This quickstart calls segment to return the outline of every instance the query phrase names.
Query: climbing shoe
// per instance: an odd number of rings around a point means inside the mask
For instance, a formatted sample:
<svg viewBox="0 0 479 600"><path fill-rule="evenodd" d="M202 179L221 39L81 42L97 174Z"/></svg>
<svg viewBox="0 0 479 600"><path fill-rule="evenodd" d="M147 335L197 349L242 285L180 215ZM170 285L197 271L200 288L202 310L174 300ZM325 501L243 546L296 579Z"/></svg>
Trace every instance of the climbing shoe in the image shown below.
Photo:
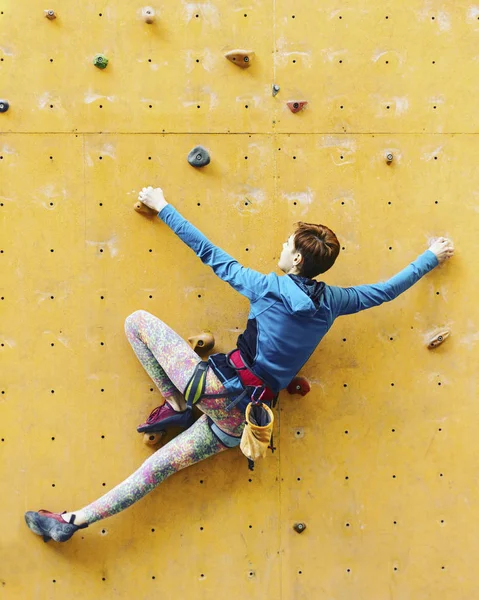
<svg viewBox="0 0 479 600"><path fill-rule="evenodd" d="M174 410L166 400L164 404L154 409L149 416L146 422L138 426L137 431L141 433L145 432L162 431L169 427L177 427L188 428L193 424L194 420L192 410L188 409L180 412Z"/></svg>
<svg viewBox="0 0 479 600"><path fill-rule="evenodd" d="M79 529L87 528L89 524L84 524L79 526L74 524L75 515L72 515L68 524L59 514L42 509L37 512L31 511L25 513L25 520L28 526L35 534L43 536L44 543L52 539L58 542L64 542L71 538L74 533ZM64 514L68 511L66 511L60 514Z"/></svg>

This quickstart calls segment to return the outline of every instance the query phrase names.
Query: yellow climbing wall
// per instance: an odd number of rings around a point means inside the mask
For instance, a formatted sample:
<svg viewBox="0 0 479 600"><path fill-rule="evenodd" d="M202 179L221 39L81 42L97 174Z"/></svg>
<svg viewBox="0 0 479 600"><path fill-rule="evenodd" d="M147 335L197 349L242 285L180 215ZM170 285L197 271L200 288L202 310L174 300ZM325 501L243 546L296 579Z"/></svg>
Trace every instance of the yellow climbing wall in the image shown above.
<svg viewBox="0 0 479 600"><path fill-rule="evenodd" d="M475 449L478 424L477 396L478 282L476 262L479 215L477 117L479 4L430 0L286 2L164 2L155 4L156 23L144 23L141 3L56 0L51 6L5 0L0 4L0 98L11 105L0 117L1 311L0 455L1 459L0 599L92 598L233 598L297 600L453 600L476 597L478 495ZM160 220L149 220L132 210L142 186L162 186L168 201L215 243L244 264L265 273L275 271L282 244L298 220L325 223L335 230L344 249L325 282L345 286L387 279L423 252L430 236L451 235L457 255L391 304L339 320L301 372L312 384L307 397L281 394L275 434L277 449L251 471L238 448L178 473L130 509L78 533L66 544L45 543L26 528L22 513L41 508L58 511L79 509L124 479L151 453L135 429L161 400L124 337L123 320L136 309L150 310L186 338L208 327L216 334L216 351L229 351L246 325L248 302L214 275ZM187 163L188 152L199 143L211 152L211 165L197 170ZM249 69L240 69L223 56L238 47L256 52ZM435 351L426 348L429 337L442 328L451 330L451 337ZM97 69L92 61L97 52L110 58L106 70ZM293 115L286 102L308 101L304 109ZM56 20L46 19L42 10L56 10ZM299 522L307 525L301 535L292 527Z"/></svg>

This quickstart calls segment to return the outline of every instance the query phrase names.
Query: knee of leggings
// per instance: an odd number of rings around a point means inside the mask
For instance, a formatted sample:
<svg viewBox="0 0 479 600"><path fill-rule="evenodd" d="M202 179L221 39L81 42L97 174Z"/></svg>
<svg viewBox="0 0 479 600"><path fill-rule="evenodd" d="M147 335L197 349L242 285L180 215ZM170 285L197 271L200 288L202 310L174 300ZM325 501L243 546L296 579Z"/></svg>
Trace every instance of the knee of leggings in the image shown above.
<svg viewBox="0 0 479 600"><path fill-rule="evenodd" d="M125 330L126 330L137 324L143 315L148 314L147 311L142 310L138 310L128 316L125 320Z"/></svg>

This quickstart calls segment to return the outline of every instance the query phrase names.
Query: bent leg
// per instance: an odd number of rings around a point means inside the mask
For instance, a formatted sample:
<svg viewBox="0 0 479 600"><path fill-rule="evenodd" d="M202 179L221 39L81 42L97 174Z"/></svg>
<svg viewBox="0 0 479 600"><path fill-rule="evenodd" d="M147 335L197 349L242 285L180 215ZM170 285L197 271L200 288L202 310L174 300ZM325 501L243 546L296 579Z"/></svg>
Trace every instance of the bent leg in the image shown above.
<svg viewBox="0 0 479 600"><path fill-rule="evenodd" d="M143 366L165 398L173 396L179 391L183 393L193 373L196 366L201 360L185 340L158 318L146 311L139 310L130 315L125 322L125 331L128 339L135 353ZM225 432L235 436L240 436L244 425L244 415L236 406L230 411L225 411L225 406L232 401L232 397L215 399L208 398L200 400L196 405L200 410L212 418L215 423ZM221 394L227 391L212 369L207 370L204 394Z"/></svg>
<svg viewBox="0 0 479 600"><path fill-rule="evenodd" d="M128 316L125 322L125 333L132 347L140 362L165 398L175 395L176 391L184 392L196 366L201 360L186 341L160 319L145 311L139 310ZM225 389L209 369L206 382L206 387L211 390L207 393L220 393ZM217 391L220 387L223 390Z"/></svg>
<svg viewBox="0 0 479 600"><path fill-rule="evenodd" d="M100 498L79 511L73 511L77 516L76 524L85 522L90 524L113 515L127 508L150 492L169 476L191 465L223 451L227 449L212 432L208 424L206 415L202 415L190 428L176 437L146 460L136 472Z"/></svg>

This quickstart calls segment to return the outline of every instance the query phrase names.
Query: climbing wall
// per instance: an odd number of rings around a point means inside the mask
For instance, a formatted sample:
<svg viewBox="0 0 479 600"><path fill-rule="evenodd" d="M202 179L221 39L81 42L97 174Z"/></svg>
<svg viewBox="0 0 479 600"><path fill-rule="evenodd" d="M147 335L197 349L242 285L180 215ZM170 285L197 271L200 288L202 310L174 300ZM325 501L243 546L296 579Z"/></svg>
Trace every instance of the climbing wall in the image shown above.
<svg viewBox="0 0 479 600"><path fill-rule="evenodd" d="M1 319L0 442L1 468L0 599L95 598L208 598L306 600L454 600L475 598L478 508L476 443L479 420L477 407L478 275L475 263L479 222L479 173L477 169L479 4L428 0L384 1L162 2L148 9L125 0L39 3L3 0L0 6L0 203ZM298 220L327 224L337 233L343 249L333 270L324 276L326 283L345 286L386 280L424 251L431 236L448 235L456 242L456 256L392 303L338 321L300 373L312 384L308 396L281 394L275 427L276 451L251 471L238 448L177 473L132 508L79 532L66 544L45 543L25 527L25 510L79 510L127 477L152 453L135 429L162 399L134 355L122 331L125 317L140 308L159 316L186 339L207 328L215 332L215 353L232 349L248 318L248 302L213 274L160 220L143 217L132 209L143 186L162 186L167 200L211 240L245 265L265 273L276 271L282 245ZM202 169L188 164L187 155L198 144L208 149L212 162ZM441 346L428 350L429 340L444 330L451 334ZM244 50L247 64L224 57L232 50Z"/></svg>

